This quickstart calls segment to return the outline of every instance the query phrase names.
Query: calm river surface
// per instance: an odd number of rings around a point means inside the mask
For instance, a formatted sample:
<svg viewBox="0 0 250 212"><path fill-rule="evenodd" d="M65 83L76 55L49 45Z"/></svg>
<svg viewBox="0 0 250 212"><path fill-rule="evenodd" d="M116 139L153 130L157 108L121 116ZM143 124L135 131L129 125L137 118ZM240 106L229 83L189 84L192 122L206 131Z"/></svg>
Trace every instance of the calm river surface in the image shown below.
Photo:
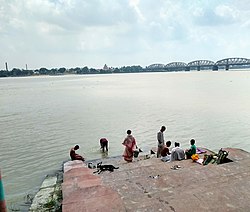
<svg viewBox="0 0 250 212"><path fill-rule="evenodd" d="M0 78L0 162L6 198L8 205L20 203L27 194L34 194L39 188L45 176L60 169L63 161L69 160L69 149L76 144L80 145L78 152L88 159L100 158L102 156L99 150L99 137L107 137L110 142L109 156L122 155L123 149L121 143L125 136L127 129L131 129L140 147L145 149L156 146L156 134L162 125L167 125L165 140L179 141L183 148L188 148L190 138L195 138L198 146L203 146L216 151L222 147L231 147L242 148L250 152L250 71L226 71L212 72L203 72L150 73L134 74L86 75L53 76L18 78Z"/></svg>

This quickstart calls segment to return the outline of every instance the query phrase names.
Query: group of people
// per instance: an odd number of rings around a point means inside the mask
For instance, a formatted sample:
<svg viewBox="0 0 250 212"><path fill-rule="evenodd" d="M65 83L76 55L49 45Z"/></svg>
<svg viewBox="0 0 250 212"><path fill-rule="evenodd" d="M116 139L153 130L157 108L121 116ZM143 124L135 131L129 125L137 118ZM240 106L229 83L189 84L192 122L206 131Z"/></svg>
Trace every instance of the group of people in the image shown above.
<svg viewBox="0 0 250 212"><path fill-rule="evenodd" d="M164 161L168 161L188 159L194 154L196 154L196 151L195 140L193 139L190 140L191 148L184 151L180 146L180 143L176 142L175 143L175 147L171 149L171 151L170 152L171 141L167 141L165 145L164 136L164 132L167 128L163 125L160 130L157 134L158 147L157 150L157 158L161 158L163 162ZM127 130L127 135L122 144L125 146L124 152L123 154L124 160L128 162L132 162L134 157L134 152L136 151L137 147L136 141L132 134L132 130ZM79 145L77 145L70 149L70 156L72 160L80 160L85 161L84 157L76 153L75 151L79 149ZM106 138L102 138L101 137L100 142L101 149L103 152L108 151L108 141Z"/></svg>
<svg viewBox="0 0 250 212"><path fill-rule="evenodd" d="M80 148L79 145L76 145L70 149L70 154L71 160L80 160L85 161L84 157L76 153L76 149L77 150ZM105 138L101 138L100 141L100 148L102 151L103 152L108 151L108 140Z"/></svg>
<svg viewBox="0 0 250 212"><path fill-rule="evenodd" d="M180 143L176 142L175 141L175 146L170 152L171 141L167 141L165 145L164 136L164 132L166 129L165 125L164 127L163 125L160 130L157 134L158 145L157 152L157 158L161 158L162 161L170 161L187 159L191 159L191 156L195 154L196 154L196 149L195 140L193 139L190 140L190 148L185 150L185 151L180 147Z"/></svg>

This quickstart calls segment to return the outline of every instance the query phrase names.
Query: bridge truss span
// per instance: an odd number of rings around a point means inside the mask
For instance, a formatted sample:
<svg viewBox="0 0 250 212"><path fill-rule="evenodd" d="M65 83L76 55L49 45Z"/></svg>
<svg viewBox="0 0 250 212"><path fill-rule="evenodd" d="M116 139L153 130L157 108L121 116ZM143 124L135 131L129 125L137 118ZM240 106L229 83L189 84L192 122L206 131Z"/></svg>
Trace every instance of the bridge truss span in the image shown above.
<svg viewBox="0 0 250 212"><path fill-rule="evenodd" d="M165 65L163 64L152 64L147 67L147 68L151 69L164 68L165 68Z"/></svg>
<svg viewBox="0 0 250 212"><path fill-rule="evenodd" d="M213 66L215 63L213 61L207 60L198 60L190 62L188 64L189 67L195 67L199 66L202 67L206 67Z"/></svg>
<svg viewBox="0 0 250 212"><path fill-rule="evenodd" d="M188 63L180 62L173 62L166 64L167 65L158 63L152 64L145 68L146 71L165 71L169 72L174 71L188 71L195 70L199 71L204 70L210 70L217 71L221 69L229 70L230 69L243 69L250 68L250 59L246 58L235 57L233 58L226 58L215 62L208 60L196 60Z"/></svg>
<svg viewBox="0 0 250 212"><path fill-rule="evenodd" d="M183 62L173 62L166 65L167 68L172 68L185 67L187 66L187 64Z"/></svg>
<svg viewBox="0 0 250 212"><path fill-rule="evenodd" d="M227 59L223 59L216 62L215 64L219 66L222 65L222 66L233 65L249 65L250 63L250 59L244 58L225 58Z"/></svg>

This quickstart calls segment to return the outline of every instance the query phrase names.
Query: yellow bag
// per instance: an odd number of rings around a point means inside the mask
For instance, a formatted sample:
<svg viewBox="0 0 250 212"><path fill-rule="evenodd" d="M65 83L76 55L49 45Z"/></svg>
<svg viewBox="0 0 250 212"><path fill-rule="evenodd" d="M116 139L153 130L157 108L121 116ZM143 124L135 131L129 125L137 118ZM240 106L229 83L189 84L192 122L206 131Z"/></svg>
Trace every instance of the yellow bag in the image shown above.
<svg viewBox="0 0 250 212"><path fill-rule="evenodd" d="M195 161L199 159L199 155L197 154L193 154L191 157L192 160Z"/></svg>

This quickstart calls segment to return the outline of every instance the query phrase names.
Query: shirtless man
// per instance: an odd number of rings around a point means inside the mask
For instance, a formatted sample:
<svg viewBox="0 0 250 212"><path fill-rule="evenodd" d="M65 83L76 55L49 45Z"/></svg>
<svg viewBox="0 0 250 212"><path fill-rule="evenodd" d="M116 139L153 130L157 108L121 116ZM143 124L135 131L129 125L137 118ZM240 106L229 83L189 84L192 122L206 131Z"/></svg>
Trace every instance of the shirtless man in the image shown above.
<svg viewBox="0 0 250 212"><path fill-rule="evenodd" d="M79 149L79 145L75 145L72 149L71 147L70 154L71 160L80 160L85 161L85 159L80 155L75 152L75 151Z"/></svg>

